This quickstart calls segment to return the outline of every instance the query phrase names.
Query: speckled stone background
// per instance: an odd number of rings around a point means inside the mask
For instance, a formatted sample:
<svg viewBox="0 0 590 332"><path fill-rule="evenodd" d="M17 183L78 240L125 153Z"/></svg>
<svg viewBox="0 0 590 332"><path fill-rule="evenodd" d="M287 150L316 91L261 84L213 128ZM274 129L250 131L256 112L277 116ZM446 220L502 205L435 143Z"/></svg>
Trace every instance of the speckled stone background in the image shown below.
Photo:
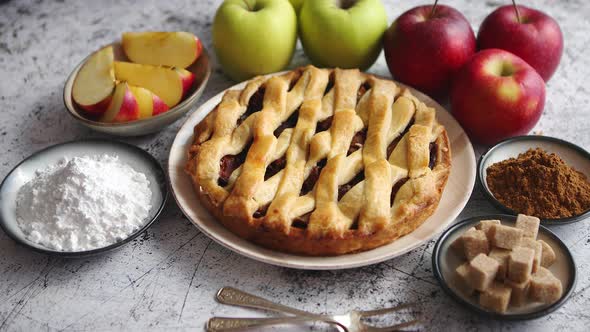
<svg viewBox="0 0 590 332"><path fill-rule="evenodd" d="M171 199L163 216L148 232L122 249L100 256L82 259L59 259L31 252L17 245L0 231L0 330L76 330L202 330L209 316L256 315L261 314L220 305L214 301L214 294L221 286L232 285L304 309L324 313L337 313L356 308L375 308L406 301L422 301L425 314L424 330L507 331L537 330L554 331L587 331L590 323L590 232L588 220L576 224L551 228L569 245L576 258L579 278L575 292L567 304L550 316L527 322L500 322L483 319L461 308L442 291L430 271L433 241L406 255L377 265L350 270L326 272L300 271L276 267L250 260L221 247L201 233L184 217ZM211 51L211 23L219 1L178 0L162 1L87 1L13 0L0 2L0 169L2 178L21 160L35 151L52 144L80 138L101 136L79 125L65 112L61 97L64 80L75 65L92 51L118 37L123 30L185 30L195 32ZM590 73L590 4L585 0L536 0L525 2L549 13L561 24L565 39L565 49L560 67L547 86L547 101L544 114L535 131L575 142L590 150L590 89L587 84ZM158 134L125 140L147 149L165 165L172 141L183 120L181 119ZM461 10L476 30L483 18L497 6L509 1L449 0L443 2ZM459 218L497 212L476 188L470 202ZM216 67L201 102L233 84ZM386 0L389 22L414 5L416 1ZM382 75L389 75L382 55L370 71ZM308 63L299 47L291 66ZM476 147L478 156L483 147Z"/></svg>

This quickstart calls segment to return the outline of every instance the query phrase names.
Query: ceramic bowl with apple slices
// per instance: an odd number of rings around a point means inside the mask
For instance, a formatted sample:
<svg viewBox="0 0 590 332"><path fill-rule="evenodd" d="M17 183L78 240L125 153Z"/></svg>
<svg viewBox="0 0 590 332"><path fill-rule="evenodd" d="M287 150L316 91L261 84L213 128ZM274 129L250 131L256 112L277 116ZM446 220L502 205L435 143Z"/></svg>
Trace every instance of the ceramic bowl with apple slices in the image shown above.
<svg viewBox="0 0 590 332"><path fill-rule="evenodd" d="M77 65L66 81L64 89L64 103L69 114L82 124L97 131L119 136L138 136L156 132L169 125L188 112L196 103L202 94L210 76L211 70L208 53L203 47L201 42L193 34L182 32L134 32L123 34L122 38L94 52Z"/></svg>

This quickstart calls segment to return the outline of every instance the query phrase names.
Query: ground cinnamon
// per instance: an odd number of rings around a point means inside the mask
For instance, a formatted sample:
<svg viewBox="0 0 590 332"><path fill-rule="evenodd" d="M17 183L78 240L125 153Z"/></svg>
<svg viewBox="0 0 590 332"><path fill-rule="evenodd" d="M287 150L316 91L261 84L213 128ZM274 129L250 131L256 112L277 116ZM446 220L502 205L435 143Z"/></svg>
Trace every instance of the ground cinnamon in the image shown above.
<svg viewBox="0 0 590 332"><path fill-rule="evenodd" d="M490 190L496 199L516 212L539 217L545 219L554 219L574 216L582 213L590 208L590 183L585 175L566 164L560 157L553 153L550 154L541 149L530 149L524 153L519 154L517 158L511 158L494 164L487 168L486 182Z"/></svg>

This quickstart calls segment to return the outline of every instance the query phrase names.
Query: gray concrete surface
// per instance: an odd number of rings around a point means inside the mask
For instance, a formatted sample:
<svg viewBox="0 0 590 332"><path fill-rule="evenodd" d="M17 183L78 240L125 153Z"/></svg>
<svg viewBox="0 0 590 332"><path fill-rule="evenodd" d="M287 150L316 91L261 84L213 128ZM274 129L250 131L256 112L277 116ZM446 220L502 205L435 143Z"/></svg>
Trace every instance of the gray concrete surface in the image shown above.
<svg viewBox="0 0 590 332"><path fill-rule="evenodd" d="M0 331L33 331L132 330L136 331L201 330L209 316L256 315L262 314L219 305L214 300L214 294L221 286L232 285L300 308L322 313L337 313L356 308L374 308L404 301L424 301L425 330L464 331L586 331L590 322L590 231L588 220L571 225L551 228L571 247L577 262L579 278L575 292L567 304L550 316L527 322L501 322L483 319L463 309L445 294L434 279L431 269L432 241L408 254L377 265L352 270L319 272L290 270L252 261L219 246L197 230L182 214L171 199L161 220L142 236L120 250L99 256L82 259L60 259L31 252L17 245L0 231ZM5 176L18 162L38 149L60 142L87 137L104 137L79 125L65 112L62 100L63 83L74 66L90 52L120 36L121 32L131 30L187 30L197 34L211 51L211 23L219 1L176 0L164 1L87 1L14 0L0 3L0 161L0 176ZM587 83L590 76L590 6L587 1L538 0L526 2L551 14L561 25L565 38L565 50L560 67L547 86L547 101L544 114L534 131L569 140L590 150L590 89ZM172 139L184 120L180 120L158 134L125 140L147 149L165 165ZM483 18L496 6L509 1L449 0L444 2L462 11L476 30ZM476 188L460 218L497 212ZM233 84L216 67L201 102ZM389 22L417 2L386 0ZM382 55L370 72L389 76ZM299 46L292 67L308 62ZM475 147L478 156L485 148ZM325 330L319 325L311 329Z"/></svg>

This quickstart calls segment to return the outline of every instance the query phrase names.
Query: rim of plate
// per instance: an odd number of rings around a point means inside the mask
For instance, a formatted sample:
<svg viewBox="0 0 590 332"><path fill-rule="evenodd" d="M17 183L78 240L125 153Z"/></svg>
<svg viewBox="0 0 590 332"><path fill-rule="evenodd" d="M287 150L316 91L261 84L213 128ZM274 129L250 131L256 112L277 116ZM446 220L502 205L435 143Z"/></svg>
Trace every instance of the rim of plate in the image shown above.
<svg viewBox="0 0 590 332"><path fill-rule="evenodd" d="M185 120L174 140L170 152L168 162L168 174L172 195L183 213L198 229L219 244L239 254L258 261L278 266L298 269L313 270L331 270L355 268L379 263L402 255L429 241L442 232L454 221L467 203L475 185L476 175L476 159L472 145L466 133L459 124L446 109L433 99L413 88L398 82L394 81L398 85L409 89L418 99L435 108L438 114L444 114L447 130L450 136L449 126L453 127L456 135L464 140L461 152L466 153L467 168L470 173L466 176L453 171L453 166L445 189L446 193L451 182L459 181L465 190L454 198L457 202L454 207L447 211L440 211L440 204L445 198L450 199L450 193L443 194L435 212L414 231L390 243L374 249L357 253L346 254L337 256L327 256L317 257L291 254L272 250L255 244L232 233L224 227L203 207L194 191L190 178L184 172L184 164L186 160L186 150L192 143L194 126L200 122L220 101L226 91L243 88L249 81L244 81L220 92L205 102ZM184 196L182 184L189 187L191 198ZM282 71L264 76L268 77L281 75L289 71ZM423 234L419 233L426 231L426 225L430 225L432 229ZM212 225L207 225L207 220L213 221ZM451 146L455 140L450 138ZM436 217L441 218L437 224ZM453 153L452 160L457 156ZM440 212L444 216L437 216Z"/></svg>

